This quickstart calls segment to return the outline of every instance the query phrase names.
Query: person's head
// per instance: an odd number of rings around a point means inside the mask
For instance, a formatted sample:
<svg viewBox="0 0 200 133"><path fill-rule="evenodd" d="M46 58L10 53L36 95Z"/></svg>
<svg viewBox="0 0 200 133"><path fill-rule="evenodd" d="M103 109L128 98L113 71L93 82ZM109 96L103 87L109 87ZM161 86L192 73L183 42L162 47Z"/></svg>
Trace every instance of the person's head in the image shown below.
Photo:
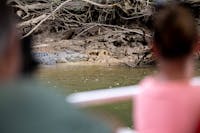
<svg viewBox="0 0 200 133"><path fill-rule="evenodd" d="M1 0L0 3L0 80L5 80L16 77L21 66L20 67L21 63L20 56L21 58L21 52L19 40L17 36L17 32L15 26L15 20L13 16L12 15L12 11L10 7L6 5L6 0Z"/></svg>
<svg viewBox="0 0 200 133"><path fill-rule="evenodd" d="M178 3L168 3L157 11L154 15L153 18L153 26L154 30L153 41L154 48L159 59L159 60L166 61L181 61L185 60L193 54L193 51L197 42L198 36L198 32L194 17L193 16L189 9L185 5Z"/></svg>
<svg viewBox="0 0 200 133"><path fill-rule="evenodd" d="M17 34L15 17L14 16L12 12L12 9L6 4L6 0L1 0L3 1L0 1L0 48L0 80L9 80L14 79L20 76L20 77L26 75L31 75L36 69L38 65L37 61L33 58L32 49L32 45L31 38L29 37L25 38L22 40L20 40L19 36L21 35Z"/></svg>

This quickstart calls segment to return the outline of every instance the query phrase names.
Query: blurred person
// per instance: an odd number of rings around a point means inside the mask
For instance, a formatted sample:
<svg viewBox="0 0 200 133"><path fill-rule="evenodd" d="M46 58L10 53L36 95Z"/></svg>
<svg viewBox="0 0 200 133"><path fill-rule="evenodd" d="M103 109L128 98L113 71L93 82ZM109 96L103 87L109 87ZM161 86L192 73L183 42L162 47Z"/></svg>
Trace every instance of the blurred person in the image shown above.
<svg viewBox="0 0 200 133"><path fill-rule="evenodd" d="M3 1L0 1L0 15L1 19L0 24L0 62L0 80L3 81L16 77L17 77L18 73L18 72L21 68L20 64L21 64L20 60L21 52L19 41L16 36L14 26L14 19L12 19L11 14L12 13L9 13L8 9L9 8L4 6L5 0L1 0Z"/></svg>
<svg viewBox="0 0 200 133"><path fill-rule="evenodd" d="M195 133L200 132L199 128L200 122L200 86L192 84L191 81L194 71L194 57L193 53L197 45L198 35L197 26L190 10L186 5L187 4L170 2L163 5L159 7L157 11L153 16L153 23L154 33L153 37L152 46L154 56L156 56L158 64L158 71L155 75L149 76L142 80L139 86L141 93L135 98L134 115L134 119L136 130L140 133Z"/></svg>
<svg viewBox="0 0 200 133"><path fill-rule="evenodd" d="M22 42L19 40L19 36L15 27L15 21L12 15L10 7L6 6L6 1L0 1L0 65L0 131L2 133L109 133L111 132L105 123L102 123L81 112L67 103L65 101L65 97L60 95L49 87L45 87L39 84L37 80L31 78L27 78L27 74L30 77L38 67L38 63L34 60L31 49L31 42L30 38L25 38Z"/></svg>

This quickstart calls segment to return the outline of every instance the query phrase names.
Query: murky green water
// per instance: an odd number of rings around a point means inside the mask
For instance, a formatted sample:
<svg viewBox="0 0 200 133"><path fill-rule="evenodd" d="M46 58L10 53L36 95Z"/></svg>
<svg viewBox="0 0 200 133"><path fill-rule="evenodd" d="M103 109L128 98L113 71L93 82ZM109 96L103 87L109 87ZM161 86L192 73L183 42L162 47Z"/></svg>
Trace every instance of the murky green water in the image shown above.
<svg viewBox="0 0 200 133"><path fill-rule="evenodd" d="M65 94L77 92L84 91L99 89L110 88L115 87L132 85L136 84L145 76L152 73L154 70L154 68L140 68L118 67L114 67L92 66L66 66L58 65L60 66L48 67L42 68L39 73L39 77L57 89L58 89L63 93ZM104 117L108 120L112 120L112 121L115 125L116 126L131 126L132 124L131 117L132 119L131 112L132 106L131 101L127 101L129 102L124 102L120 103L97 106L89 108L89 110L91 110L102 117Z"/></svg>
<svg viewBox="0 0 200 133"><path fill-rule="evenodd" d="M65 94L83 91L87 91L89 90L109 88L115 87L132 85L136 84L145 76L151 74L155 71L155 68L151 67L145 68L140 68L118 67L114 67L92 66L72 66L58 65L60 66L48 67L42 68L39 73L39 77L47 82L60 91ZM120 103L104 105L92 107L87 110L92 110L96 114L106 118L106 120L112 121L112 123L116 126L132 126L132 122L131 120L132 118L131 113L132 105L131 101L127 101L129 102L124 102ZM200 72L199 66L196 70L197 76L198 74L199 76Z"/></svg>
<svg viewBox="0 0 200 133"><path fill-rule="evenodd" d="M113 67L93 66L64 66L60 65L58 66L41 68L43 69L40 72L40 78L47 80L51 82L54 82L56 86L61 86L67 89L63 91L75 92L91 90L97 89L108 88L131 85L138 83L143 77L153 72L154 68L139 68L119 67Z"/></svg>

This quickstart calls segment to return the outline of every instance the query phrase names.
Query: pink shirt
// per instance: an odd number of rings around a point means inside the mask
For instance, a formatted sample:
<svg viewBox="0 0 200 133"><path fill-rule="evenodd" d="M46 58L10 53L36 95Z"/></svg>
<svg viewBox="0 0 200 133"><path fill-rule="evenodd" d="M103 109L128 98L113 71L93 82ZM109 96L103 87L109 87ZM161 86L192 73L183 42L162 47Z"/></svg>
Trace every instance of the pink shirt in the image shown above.
<svg viewBox="0 0 200 133"><path fill-rule="evenodd" d="M134 126L139 133L196 133L199 125L200 119L200 86L194 85L188 82L160 82L151 77L149 77L144 80L140 83L140 88L142 92L137 96L134 102Z"/></svg>

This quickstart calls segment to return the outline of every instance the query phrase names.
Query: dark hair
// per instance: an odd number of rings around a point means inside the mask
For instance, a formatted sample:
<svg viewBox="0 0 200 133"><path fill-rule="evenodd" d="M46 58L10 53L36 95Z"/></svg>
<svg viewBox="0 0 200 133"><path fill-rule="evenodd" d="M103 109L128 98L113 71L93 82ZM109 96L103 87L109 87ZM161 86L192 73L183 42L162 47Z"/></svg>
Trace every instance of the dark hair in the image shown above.
<svg viewBox="0 0 200 133"><path fill-rule="evenodd" d="M6 0L1 0L0 3L0 53L1 55L3 51L4 52L7 46L8 41L10 37L10 35L13 29L13 27L15 24L15 20L13 16L13 13L11 7L10 7L6 4Z"/></svg>
<svg viewBox="0 0 200 133"><path fill-rule="evenodd" d="M168 59L172 59L184 57L192 53L193 48L196 41L197 41L198 35L197 26L195 22L195 20L190 11L187 7L182 4L175 3L171 3L167 4L161 8L154 14L153 19L154 37L153 35L154 42L159 51L160 54L163 58Z"/></svg>
<svg viewBox="0 0 200 133"><path fill-rule="evenodd" d="M39 65L38 61L37 61L33 55L32 41L32 37L31 36L27 36L29 37L24 38L20 41L23 41L21 42L22 52L22 75L25 76L30 76L38 69Z"/></svg>

